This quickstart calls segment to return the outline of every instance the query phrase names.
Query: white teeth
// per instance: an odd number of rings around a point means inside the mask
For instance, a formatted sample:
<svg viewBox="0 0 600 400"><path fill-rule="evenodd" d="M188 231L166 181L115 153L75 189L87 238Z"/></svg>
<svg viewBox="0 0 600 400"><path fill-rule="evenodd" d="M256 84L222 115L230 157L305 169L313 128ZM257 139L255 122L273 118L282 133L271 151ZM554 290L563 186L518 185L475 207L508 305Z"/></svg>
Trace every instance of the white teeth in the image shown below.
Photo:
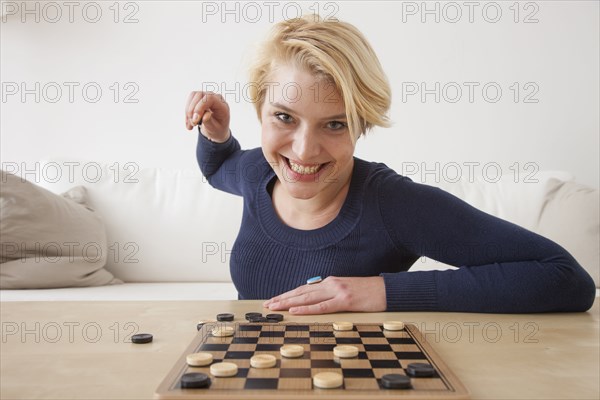
<svg viewBox="0 0 600 400"><path fill-rule="evenodd" d="M291 169L297 173L304 175L307 175L314 174L318 171L321 166L321 164L314 166L307 167L294 163L292 160L288 159Z"/></svg>

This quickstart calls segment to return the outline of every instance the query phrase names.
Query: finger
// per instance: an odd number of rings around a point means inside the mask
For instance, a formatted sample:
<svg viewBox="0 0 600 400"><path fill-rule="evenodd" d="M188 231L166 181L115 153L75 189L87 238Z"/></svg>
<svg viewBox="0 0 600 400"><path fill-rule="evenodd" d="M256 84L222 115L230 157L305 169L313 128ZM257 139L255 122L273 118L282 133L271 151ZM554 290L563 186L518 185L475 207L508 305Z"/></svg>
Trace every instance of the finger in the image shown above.
<svg viewBox="0 0 600 400"><path fill-rule="evenodd" d="M216 101L220 101L220 96L213 93L205 93L205 94L196 105L193 111L193 122L199 125L207 121L212 113L211 107L213 106Z"/></svg>
<svg viewBox="0 0 600 400"><path fill-rule="evenodd" d="M306 293L314 291L323 289L323 286L328 286L326 285L330 282L329 277L322 282L317 285L308 285L310 284L300 286L292 290L274 297L270 299L263 303L263 307L267 307L272 303L281 301L281 300L300 295Z"/></svg>
<svg viewBox="0 0 600 400"><path fill-rule="evenodd" d="M199 125L207 121L203 118L205 118L205 114L209 113L210 111L209 107L211 106L211 100L209 96L203 96L200 100L195 106L193 113L193 122Z"/></svg>
<svg viewBox="0 0 600 400"><path fill-rule="evenodd" d="M270 304L280 301L281 299L286 297L290 295L294 295L295 292L296 294L299 288L297 288L279 295L272 298L268 300L263 303L263 306L267 307Z"/></svg>
<svg viewBox="0 0 600 400"><path fill-rule="evenodd" d="M197 92L198 91L193 91L188 95L185 106L186 114L187 116L187 111L189 108L191 102L194 96Z"/></svg>
<svg viewBox="0 0 600 400"><path fill-rule="evenodd" d="M265 306L288 298L303 294L304 293L309 289L307 285L303 285L284 293L274 297L269 300L263 304Z"/></svg>
<svg viewBox="0 0 600 400"><path fill-rule="evenodd" d="M335 277L328 277L321 281L315 284L306 284L298 287L290 291L275 297L268 301L278 300L276 301L301 294L310 292L324 290L322 289L330 290L332 279Z"/></svg>
<svg viewBox="0 0 600 400"><path fill-rule="evenodd" d="M189 130L193 129L193 125L192 125L190 116L188 114L188 110L192 101L193 98L197 92L196 91L192 91L188 96L185 107L185 122L187 130Z"/></svg>
<svg viewBox="0 0 600 400"><path fill-rule="evenodd" d="M289 297L270 304L268 309L275 310L287 310L293 307L309 305L316 304L333 298L336 295L325 290L316 290L296 295L298 296Z"/></svg>
<svg viewBox="0 0 600 400"><path fill-rule="evenodd" d="M200 124L195 123L192 118L188 118L186 114L185 119L186 126L188 130L192 130L193 129L195 125L199 125ZM204 121L208 120L207 119L205 116Z"/></svg>
<svg viewBox="0 0 600 400"><path fill-rule="evenodd" d="M196 106L201 100L204 96L204 92L195 92L195 93L192 99L188 105L186 112L187 117L193 122L193 113Z"/></svg>
<svg viewBox="0 0 600 400"><path fill-rule="evenodd" d="M340 303L334 298L328 300L314 304L293 307L289 309L289 314L300 315L325 314L341 311Z"/></svg>
<svg viewBox="0 0 600 400"><path fill-rule="evenodd" d="M192 108L193 110L192 106L195 104L194 99L200 92L196 91L192 91L188 96L188 97L185 108L185 113L187 118L191 120L191 116L190 112Z"/></svg>

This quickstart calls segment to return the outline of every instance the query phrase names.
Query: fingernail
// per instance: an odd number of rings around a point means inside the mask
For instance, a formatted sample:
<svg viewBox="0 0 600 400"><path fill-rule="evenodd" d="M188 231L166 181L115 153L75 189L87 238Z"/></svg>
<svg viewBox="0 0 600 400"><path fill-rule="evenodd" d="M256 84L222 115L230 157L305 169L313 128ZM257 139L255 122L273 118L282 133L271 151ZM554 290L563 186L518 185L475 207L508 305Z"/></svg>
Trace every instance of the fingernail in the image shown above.
<svg viewBox="0 0 600 400"><path fill-rule="evenodd" d="M197 113L194 113L192 119L192 121L196 121L198 118L199 117Z"/></svg>

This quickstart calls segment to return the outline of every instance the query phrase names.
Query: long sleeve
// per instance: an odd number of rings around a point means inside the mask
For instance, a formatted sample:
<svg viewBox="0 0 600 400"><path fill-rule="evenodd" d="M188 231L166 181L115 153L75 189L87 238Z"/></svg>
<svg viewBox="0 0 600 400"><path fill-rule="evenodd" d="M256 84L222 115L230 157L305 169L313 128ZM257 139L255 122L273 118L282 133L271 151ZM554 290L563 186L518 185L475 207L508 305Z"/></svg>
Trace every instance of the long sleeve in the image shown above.
<svg viewBox="0 0 600 400"><path fill-rule="evenodd" d="M247 152L241 149L239 142L231 134L227 141L223 143L218 143L208 140L200 131L200 127L198 127L198 141L196 153L197 160L202 173L207 179L210 185L220 190L233 194L241 196L243 191L243 183L244 171L242 167L242 159Z"/></svg>
<svg viewBox="0 0 600 400"><path fill-rule="evenodd" d="M389 174L380 182L378 195L381 215L389 235L397 248L421 256L425 256L460 268L456 270L384 273L388 311L407 311L430 310L465 312L512 313L585 311L593 305L596 288L591 277L566 250L554 242L519 226L481 211L441 189L414 182L397 174Z"/></svg>

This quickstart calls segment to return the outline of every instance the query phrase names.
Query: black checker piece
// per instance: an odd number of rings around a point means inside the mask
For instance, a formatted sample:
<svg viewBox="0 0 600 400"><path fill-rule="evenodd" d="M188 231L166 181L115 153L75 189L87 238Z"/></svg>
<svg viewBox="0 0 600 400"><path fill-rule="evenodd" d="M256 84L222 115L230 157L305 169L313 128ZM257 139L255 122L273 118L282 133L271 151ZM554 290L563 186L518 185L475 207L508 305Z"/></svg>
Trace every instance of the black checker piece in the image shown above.
<svg viewBox="0 0 600 400"><path fill-rule="evenodd" d="M254 312L249 312L245 314L245 319L248 321L253 318L263 317L262 313Z"/></svg>
<svg viewBox="0 0 600 400"><path fill-rule="evenodd" d="M266 317L267 319L276 321L278 322L283 321L284 317L282 314L274 313L270 314L267 314Z"/></svg>
<svg viewBox="0 0 600 400"><path fill-rule="evenodd" d="M217 314L217 321L229 321L229 322L234 320L234 314L228 313L220 313L222 314Z"/></svg>
<svg viewBox="0 0 600 400"><path fill-rule="evenodd" d="M201 373L187 373L182 376L180 382L180 387L185 389L186 388L191 388L196 389L209 387L211 384L211 380L209 376L205 374Z"/></svg>
<svg viewBox="0 0 600 400"><path fill-rule="evenodd" d="M408 365L406 371L407 374L414 377L433 377L435 374L435 370L433 366L429 364L425 363L412 363Z"/></svg>
<svg viewBox="0 0 600 400"><path fill-rule="evenodd" d="M141 333L139 334L135 334L131 336L131 342L137 344L142 344L149 343L153 341L153 334Z"/></svg>
<svg viewBox="0 0 600 400"><path fill-rule="evenodd" d="M381 380L379 382L380 387L387 389L410 389L412 386L410 378L409 376L398 374L387 374L382 376Z"/></svg>

